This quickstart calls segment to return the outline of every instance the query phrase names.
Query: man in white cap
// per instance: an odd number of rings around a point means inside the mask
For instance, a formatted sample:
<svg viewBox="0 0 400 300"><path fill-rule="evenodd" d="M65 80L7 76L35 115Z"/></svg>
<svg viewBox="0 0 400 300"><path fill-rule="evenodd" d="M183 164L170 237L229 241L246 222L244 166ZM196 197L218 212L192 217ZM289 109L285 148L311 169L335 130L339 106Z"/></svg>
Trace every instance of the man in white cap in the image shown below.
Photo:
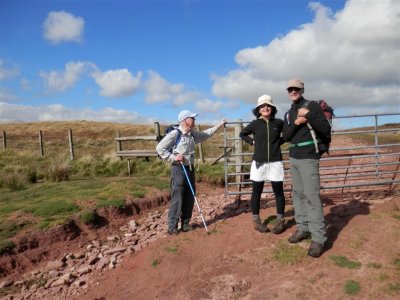
<svg viewBox="0 0 400 300"><path fill-rule="evenodd" d="M198 114L188 110L184 110L179 113L178 117L179 127L169 132L157 145L156 150L162 159L172 163L171 170L171 198L168 216L168 234L179 234L178 224L181 219L181 230L185 232L192 230L190 223L194 204L194 196L187 181L183 168L183 166L186 170L192 186L195 192L195 175L194 170L195 148L195 144L203 142L209 138L220 128L227 122L223 119L219 124L202 132L193 130L195 123L195 118Z"/></svg>
<svg viewBox="0 0 400 300"><path fill-rule="evenodd" d="M293 201L297 230L289 239L289 243L297 243L311 236L312 240L308 251L308 255L314 257L319 257L323 252L324 244L327 238L326 235L325 220L320 195L320 185L319 160L323 152L327 150L326 145L330 143L331 139L331 127L320 106L316 101L309 101L303 98L304 88L304 83L297 79L293 79L288 81L287 91L292 103L291 109L285 114L283 132L283 137L285 141L290 143L289 150L290 167L293 187Z"/></svg>

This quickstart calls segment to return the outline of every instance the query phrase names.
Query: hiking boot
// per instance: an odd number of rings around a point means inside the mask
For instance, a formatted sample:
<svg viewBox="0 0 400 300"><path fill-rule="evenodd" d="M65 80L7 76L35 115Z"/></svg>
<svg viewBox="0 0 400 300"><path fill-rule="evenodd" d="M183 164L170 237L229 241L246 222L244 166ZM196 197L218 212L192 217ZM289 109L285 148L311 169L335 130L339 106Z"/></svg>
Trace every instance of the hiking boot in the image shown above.
<svg viewBox="0 0 400 300"><path fill-rule="evenodd" d="M285 229L285 221L282 217L281 219L278 219L275 225L272 229L271 231L275 234L279 234L283 232Z"/></svg>
<svg viewBox="0 0 400 300"><path fill-rule="evenodd" d="M178 235L179 234L179 230L176 228L175 228L171 230L169 228L168 230L168 234L171 235Z"/></svg>
<svg viewBox="0 0 400 300"><path fill-rule="evenodd" d="M194 230L194 229L189 223L186 223L182 224L181 230L184 232L186 232Z"/></svg>
<svg viewBox="0 0 400 300"><path fill-rule="evenodd" d="M308 250L308 255L312 257L317 258L321 256L323 252L324 245L320 243L313 241L312 242Z"/></svg>
<svg viewBox="0 0 400 300"><path fill-rule="evenodd" d="M269 230L266 225L262 222L261 221L260 219L256 220L253 220L254 226L254 228L258 231L262 233L265 233L269 231Z"/></svg>
<svg viewBox="0 0 400 300"><path fill-rule="evenodd" d="M299 230L295 230L297 231L288 239L289 243L298 243L305 239L310 237L311 236L310 232L304 232Z"/></svg>

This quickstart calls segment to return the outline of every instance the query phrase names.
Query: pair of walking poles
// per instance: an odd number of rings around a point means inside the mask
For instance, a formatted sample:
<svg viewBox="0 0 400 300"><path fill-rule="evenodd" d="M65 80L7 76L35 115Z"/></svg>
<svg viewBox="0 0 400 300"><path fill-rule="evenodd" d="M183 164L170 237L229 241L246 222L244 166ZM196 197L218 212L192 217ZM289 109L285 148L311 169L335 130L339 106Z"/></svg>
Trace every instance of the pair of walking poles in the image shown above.
<svg viewBox="0 0 400 300"><path fill-rule="evenodd" d="M195 201L195 203L197 207L201 217L202 221L207 232L208 234L208 229L206 223L199 205L193 188L189 177L185 168L185 167L181 161L180 163L185 175L190 188Z"/></svg>

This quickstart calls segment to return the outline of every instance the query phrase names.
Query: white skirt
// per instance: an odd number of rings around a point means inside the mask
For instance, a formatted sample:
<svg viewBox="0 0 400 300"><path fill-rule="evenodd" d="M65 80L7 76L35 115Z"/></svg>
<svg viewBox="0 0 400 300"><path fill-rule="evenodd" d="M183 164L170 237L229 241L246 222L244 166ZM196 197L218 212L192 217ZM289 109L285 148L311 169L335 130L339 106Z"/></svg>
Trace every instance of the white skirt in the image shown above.
<svg viewBox="0 0 400 300"><path fill-rule="evenodd" d="M284 179L284 167L282 161L267 163L265 163L257 169L256 167L256 163L257 162L253 161L251 166L250 175L250 179L253 181L261 182L262 181L283 181Z"/></svg>

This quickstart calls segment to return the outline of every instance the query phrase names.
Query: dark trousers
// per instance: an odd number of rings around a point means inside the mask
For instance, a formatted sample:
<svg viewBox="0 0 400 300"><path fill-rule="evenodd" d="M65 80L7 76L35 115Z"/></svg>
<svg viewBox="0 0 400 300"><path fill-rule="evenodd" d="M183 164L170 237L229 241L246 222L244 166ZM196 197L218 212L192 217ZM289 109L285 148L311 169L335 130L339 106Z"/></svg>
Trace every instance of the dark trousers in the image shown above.
<svg viewBox="0 0 400 300"><path fill-rule="evenodd" d="M192 214L194 203L194 197L189 185L186 177L181 165L177 165L173 164L171 168L171 197L169 210L168 217L168 230L175 230L178 226L179 219L181 219L182 224L190 221ZM188 167L184 167L190 180L195 193L195 174L193 168L191 171Z"/></svg>
<svg viewBox="0 0 400 300"><path fill-rule="evenodd" d="M276 204L276 208L277 214L279 214L283 216L285 211L285 198L283 188L283 182L281 181L271 181L272 189L275 196ZM260 210L260 200L264 185L264 181L260 182L253 181L253 187L251 199L251 204L252 214L254 215L258 215Z"/></svg>

